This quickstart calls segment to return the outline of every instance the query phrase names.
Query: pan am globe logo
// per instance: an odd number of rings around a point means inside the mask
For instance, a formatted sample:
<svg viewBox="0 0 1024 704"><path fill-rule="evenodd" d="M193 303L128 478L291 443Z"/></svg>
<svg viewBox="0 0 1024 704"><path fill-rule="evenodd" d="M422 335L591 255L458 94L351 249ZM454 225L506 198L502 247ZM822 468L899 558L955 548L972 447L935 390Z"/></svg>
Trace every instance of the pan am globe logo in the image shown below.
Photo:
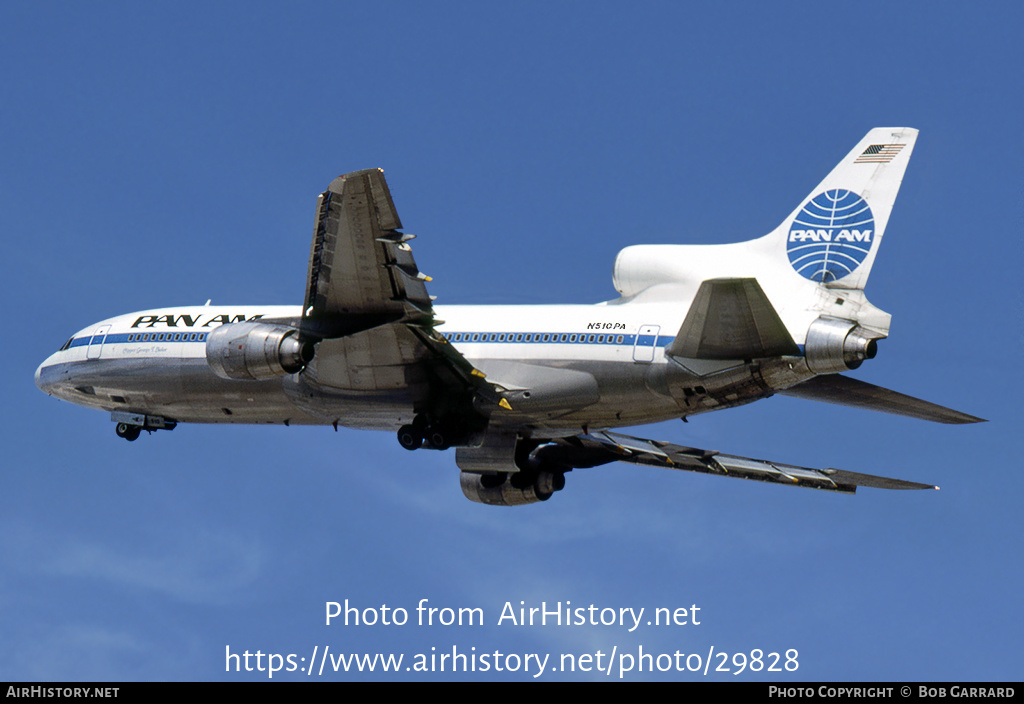
<svg viewBox="0 0 1024 704"><path fill-rule="evenodd" d="M787 241L788 258L795 271L807 279L821 283L837 281L852 273L864 262L870 252L875 232L873 215L867 202L855 193L844 189L826 190L812 198L798 213L791 226Z"/></svg>

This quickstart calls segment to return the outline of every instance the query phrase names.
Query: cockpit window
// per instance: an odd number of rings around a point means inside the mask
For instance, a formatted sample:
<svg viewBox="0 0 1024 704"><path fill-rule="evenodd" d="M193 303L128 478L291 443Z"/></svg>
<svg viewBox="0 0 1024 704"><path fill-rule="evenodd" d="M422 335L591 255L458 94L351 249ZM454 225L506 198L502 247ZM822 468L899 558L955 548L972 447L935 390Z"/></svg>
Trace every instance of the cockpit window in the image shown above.
<svg viewBox="0 0 1024 704"><path fill-rule="evenodd" d="M72 337L61 347L59 351L64 351L70 348L74 339L73 337Z"/></svg>

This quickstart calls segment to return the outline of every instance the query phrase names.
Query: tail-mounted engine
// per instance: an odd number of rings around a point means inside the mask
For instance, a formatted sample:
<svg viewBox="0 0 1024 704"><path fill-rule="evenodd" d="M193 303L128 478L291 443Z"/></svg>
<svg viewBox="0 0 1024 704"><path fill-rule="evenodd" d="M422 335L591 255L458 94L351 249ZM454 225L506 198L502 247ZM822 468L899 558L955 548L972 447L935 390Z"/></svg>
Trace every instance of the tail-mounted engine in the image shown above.
<svg viewBox="0 0 1024 704"><path fill-rule="evenodd" d="M877 351L877 339L885 336L859 326L856 322L844 319L821 317L814 321L808 329L805 346L805 358L809 369L816 374L835 373L855 369L866 359L875 358Z"/></svg>
<svg viewBox="0 0 1024 704"><path fill-rule="evenodd" d="M298 372L313 358L313 344L300 339L298 329L258 322L241 322L221 325L208 334L206 342L206 354L208 363L217 375L227 379L264 380Z"/></svg>

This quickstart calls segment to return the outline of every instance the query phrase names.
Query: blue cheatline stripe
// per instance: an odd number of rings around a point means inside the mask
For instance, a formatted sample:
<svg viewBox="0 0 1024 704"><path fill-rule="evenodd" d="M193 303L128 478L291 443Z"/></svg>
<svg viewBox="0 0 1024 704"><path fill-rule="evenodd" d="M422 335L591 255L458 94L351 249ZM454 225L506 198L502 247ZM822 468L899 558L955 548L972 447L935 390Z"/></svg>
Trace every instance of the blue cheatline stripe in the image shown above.
<svg viewBox="0 0 1024 704"><path fill-rule="evenodd" d="M539 333L535 332L497 333L479 333L460 332L444 334L450 342L471 342L493 344L584 344L626 346L635 346L638 336L633 334L577 333ZM74 339L69 347L90 345L95 338L98 345L102 339L103 344L159 342L205 342L207 333L149 333L135 332L110 334L103 336L88 335ZM675 339L671 336L640 335L638 344L645 346L665 347Z"/></svg>
<svg viewBox="0 0 1024 704"><path fill-rule="evenodd" d="M500 344L577 344L616 346L634 346L637 342L637 335L627 335L586 333L480 333L458 332L444 335L450 342L459 343ZM207 333L145 333L127 333L107 334L102 344L125 343L169 342L188 343L205 343ZM638 342L642 346L666 347L673 342L675 336L665 336L641 335ZM103 336L86 335L72 340L70 347L88 346L94 338L103 338ZM800 356L804 355L804 345L798 345ZM173 339L176 335L185 339Z"/></svg>

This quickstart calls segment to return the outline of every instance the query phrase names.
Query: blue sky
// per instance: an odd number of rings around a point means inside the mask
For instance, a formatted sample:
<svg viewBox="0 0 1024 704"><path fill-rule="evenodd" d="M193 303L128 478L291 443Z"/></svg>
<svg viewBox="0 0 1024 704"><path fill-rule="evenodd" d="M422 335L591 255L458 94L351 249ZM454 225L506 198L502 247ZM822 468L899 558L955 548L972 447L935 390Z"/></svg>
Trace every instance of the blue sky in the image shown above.
<svg viewBox="0 0 1024 704"><path fill-rule="evenodd" d="M560 653L800 651L797 672L631 674L634 679L1019 680L1021 553L1019 411L1021 177L1020 4L987 2L982 13L958 3L756 4L486 3L355 4L6 3L0 11L3 274L5 465L0 492L0 680L261 680L267 673L225 673L225 648L309 657L315 645L338 653L527 652ZM991 419L981 426L951 427L786 398L635 431L648 437L808 466L828 466L936 483L941 492L863 492L851 497L621 465L571 472L566 490L545 503L507 511L473 504L461 496L453 452L408 454L390 434L316 428L182 426L129 444L117 439L107 415L48 399L32 383L32 370L74 331L108 316L163 305L301 302L316 195L342 171L382 166L437 303L588 303L614 298L610 270L617 250L636 243L722 243L754 238L775 227L871 127L900 125L922 130L866 294L893 317L892 335L856 377ZM701 607L699 627L499 627L502 606L521 602L621 608ZM480 608L487 623L473 627L324 626L325 601L413 609L425 597L435 606ZM531 679L530 673L490 671L456 675L465 679ZM401 672L409 679L452 678Z"/></svg>

